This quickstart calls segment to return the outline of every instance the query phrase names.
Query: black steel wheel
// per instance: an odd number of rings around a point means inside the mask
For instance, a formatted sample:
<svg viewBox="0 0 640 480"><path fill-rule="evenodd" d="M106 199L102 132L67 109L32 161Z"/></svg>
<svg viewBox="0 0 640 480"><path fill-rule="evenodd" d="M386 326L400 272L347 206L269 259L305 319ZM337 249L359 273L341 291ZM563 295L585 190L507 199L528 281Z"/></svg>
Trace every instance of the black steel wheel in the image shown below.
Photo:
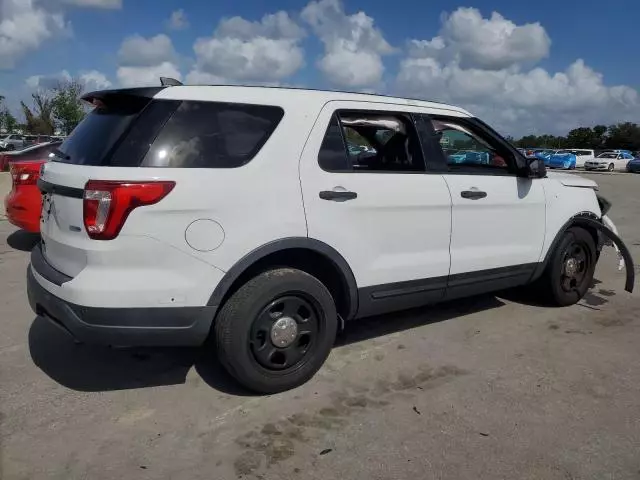
<svg viewBox="0 0 640 480"><path fill-rule="evenodd" d="M591 234L582 228L572 227L566 231L555 250L552 254L541 278L536 282L541 299L546 303L550 303L559 306L567 306L577 303L585 294L593 282L593 277L597 261L597 251L595 242Z"/></svg>
<svg viewBox="0 0 640 480"><path fill-rule="evenodd" d="M333 297L322 282L305 272L290 268L278 268L261 273L243 285L225 302L216 319L215 326L215 335L217 354L223 366L240 383L248 389L262 393L273 393L291 389L304 383L312 377L322 365L328 356L335 340L338 324L336 309Z"/></svg>
<svg viewBox="0 0 640 480"><path fill-rule="evenodd" d="M253 322L249 339L249 347L256 361L265 368L272 370L281 370L295 367L305 360L308 353L312 352L322 327L313 300L304 298L304 295L292 293L288 295L279 297L268 304L259 314Z"/></svg>

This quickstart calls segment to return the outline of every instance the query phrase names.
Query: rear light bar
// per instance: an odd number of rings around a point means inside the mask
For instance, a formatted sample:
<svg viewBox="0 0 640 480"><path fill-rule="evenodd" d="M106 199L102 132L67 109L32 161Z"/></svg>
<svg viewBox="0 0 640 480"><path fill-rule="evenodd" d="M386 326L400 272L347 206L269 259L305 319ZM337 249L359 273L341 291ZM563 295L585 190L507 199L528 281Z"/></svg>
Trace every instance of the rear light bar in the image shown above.
<svg viewBox="0 0 640 480"><path fill-rule="evenodd" d="M157 203L170 193L176 183L172 181L156 181L142 182L89 180L85 187L83 197L83 219L86 231L90 238L98 240L110 240L117 237L130 213L136 208Z"/></svg>
<svg viewBox="0 0 640 480"><path fill-rule="evenodd" d="M36 162L22 162L10 163L10 170L13 186L36 185L40 174L40 168L44 161L40 161Z"/></svg>

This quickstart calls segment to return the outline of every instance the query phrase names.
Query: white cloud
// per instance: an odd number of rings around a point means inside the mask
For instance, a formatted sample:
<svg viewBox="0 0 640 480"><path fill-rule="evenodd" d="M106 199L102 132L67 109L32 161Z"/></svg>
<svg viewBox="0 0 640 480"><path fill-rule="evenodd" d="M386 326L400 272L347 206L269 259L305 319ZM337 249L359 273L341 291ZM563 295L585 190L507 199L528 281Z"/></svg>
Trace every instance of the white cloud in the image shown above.
<svg viewBox="0 0 640 480"><path fill-rule="evenodd" d="M185 29L189 27L189 22L185 13L183 9L179 9L172 12L169 19L167 23L168 28L172 30L181 30Z"/></svg>
<svg viewBox="0 0 640 480"><path fill-rule="evenodd" d="M544 28L538 23L529 23L519 26L494 11L489 19L483 18L478 8L457 8L451 15L443 15L443 24L439 35L430 41L413 41L412 48L430 56L435 56L443 60L456 60L463 68L481 68L491 70L505 68L517 64L536 62L548 56L551 42Z"/></svg>
<svg viewBox="0 0 640 480"><path fill-rule="evenodd" d="M117 73L118 80L121 86L126 87L159 86L161 76L171 77L181 81L182 76L176 65L170 62L162 62L161 64L150 66L122 66L118 68Z"/></svg>
<svg viewBox="0 0 640 480"><path fill-rule="evenodd" d="M64 17L61 13L52 13L37 5L34 0L0 0L0 69L11 69L15 67L17 61L29 52L37 50L46 40L68 33L70 28L66 23Z"/></svg>
<svg viewBox="0 0 640 480"><path fill-rule="evenodd" d="M239 82L277 82L293 74L304 65L304 53L300 45L300 41L306 33L283 11L274 14L266 15L259 21L252 22L239 17L222 20L218 26L212 37L198 38L193 46L196 57L196 63L193 70L188 76L189 80L212 78L223 80L228 83Z"/></svg>
<svg viewBox="0 0 640 480"><path fill-rule="evenodd" d="M627 86L608 87L604 84L602 76L584 64L583 60L577 60L564 71L552 74L541 68L524 71L509 69L494 70L464 69L454 62L443 64L431 57L408 57L401 62L396 87L400 94L416 97L448 102L468 108L474 113L486 118L502 131L512 134L520 134L529 131L562 133L577 126L620 121L639 117L640 99L637 91Z"/></svg>
<svg viewBox="0 0 640 480"><path fill-rule="evenodd" d="M218 76L214 74L209 73L197 70L192 70L187 74L186 79L186 83L190 85L207 85L226 84L231 83L223 77Z"/></svg>
<svg viewBox="0 0 640 480"><path fill-rule="evenodd" d="M108 79L103 73L96 70L93 70L80 73L79 78L80 82L84 84L85 88L85 91L91 91L107 89L111 87L112 83Z"/></svg>
<svg viewBox="0 0 640 480"><path fill-rule="evenodd" d="M64 3L75 6L82 7L96 8L113 9L118 9L122 8L122 0L64 0Z"/></svg>
<svg viewBox="0 0 640 480"><path fill-rule="evenodd" d="M34 90L41 89L51 89L56 87L60 83L70 81L72 78L70 73L66 70L63 70L57 73L44 75L34 75L29 77L24 81L27 87Z"/></svg>
<svg viewBox="0 0 640 480"><path fill-rule="evenodd" d="M302 18L311 25L313 30L323 42L325 47L325 55L319 60L317 65L329 81L339 86L352 87L362 87L375 85L381 83L385 68L381 56L391 54L394 50L385 39L379 29L375 27L373 19L362 12L347 16L340 0L321 0L310 2L302 11Z"/></svg>
<svg viewBox="0 0 640 480"><path fill-rule="evenodd" d="M25 81L25 85L30 91L41 89L52 89L56 87L61 83L68 82L75 79L81 83L85 91L91 91L110 88L112 84L103 73L96 70L83 71L73 77L68 70L63 70L57 73L40 75L35 75L28 77Z"/></svg>
<svg viewBox="0 0 640 480"><path fill-rule="evenodd" d="M134 35L125 39L122 43L118 53L119 64L123 66L153 66L158 65L166 61L174 61L177 56L170 38L164 34L160 34L147 39L139 35Z"/></svg>

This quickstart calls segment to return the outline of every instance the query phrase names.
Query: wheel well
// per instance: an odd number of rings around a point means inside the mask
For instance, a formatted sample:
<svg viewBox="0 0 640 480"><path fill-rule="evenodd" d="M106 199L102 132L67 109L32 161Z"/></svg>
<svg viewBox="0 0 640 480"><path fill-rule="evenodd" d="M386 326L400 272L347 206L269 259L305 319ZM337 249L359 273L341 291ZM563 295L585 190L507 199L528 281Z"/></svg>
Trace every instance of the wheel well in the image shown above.
<svg viewBox="0 0 640 480"><path fill-rule="evenodd" d="M315 277L325 285L334 299L338 313L343 320L348 318L351 307L351 299L348 284L341 270L333 261L323 254L310 249L302 248L291 248L274 252L259 259L242 272L235 280L225 294L222 300L221 305L245 283L257 275L267 270L279 267L287 267L299 269Z"/></svg>
<svg viewBox="0 0 640 480"><path fill-rule="evenodd" d="M573 223L566 228L577 227L581 228L585 230L591 235L598 251L601 245L600 239L600 235L597 229L588 225L575 223ZM597 221L601 221L599 217L595 214L591 212L583 212L575 217L589 218Z"/></svg>

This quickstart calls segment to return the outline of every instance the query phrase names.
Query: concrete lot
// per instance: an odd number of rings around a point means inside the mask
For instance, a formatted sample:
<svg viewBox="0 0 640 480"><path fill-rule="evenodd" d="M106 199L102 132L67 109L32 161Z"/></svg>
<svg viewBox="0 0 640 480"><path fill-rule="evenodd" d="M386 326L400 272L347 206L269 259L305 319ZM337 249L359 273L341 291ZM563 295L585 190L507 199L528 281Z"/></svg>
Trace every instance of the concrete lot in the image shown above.
<svg viewBox="0 0 640 480"><path fill-rule="evenodd" d="M625 479L640 478L640 295L623 292L624 272L617 272L615 255L606 252L598 267L596 284L580 305L562 309L544 309L512 294L482 297L432 308L350 324L324 368L310 383L291 392L267 397L252 396L237 388L214 362L212 352L188 350L119 351L76 345L31 312L26 302L24 275L34 238L16 231L7 221L0 221L0 302L1 306L0 365L0 479L227 479L240 478L277 479ZM640 175L597 175L601 190L613 203L612 216L636 259L640 259Z"/></svg>

